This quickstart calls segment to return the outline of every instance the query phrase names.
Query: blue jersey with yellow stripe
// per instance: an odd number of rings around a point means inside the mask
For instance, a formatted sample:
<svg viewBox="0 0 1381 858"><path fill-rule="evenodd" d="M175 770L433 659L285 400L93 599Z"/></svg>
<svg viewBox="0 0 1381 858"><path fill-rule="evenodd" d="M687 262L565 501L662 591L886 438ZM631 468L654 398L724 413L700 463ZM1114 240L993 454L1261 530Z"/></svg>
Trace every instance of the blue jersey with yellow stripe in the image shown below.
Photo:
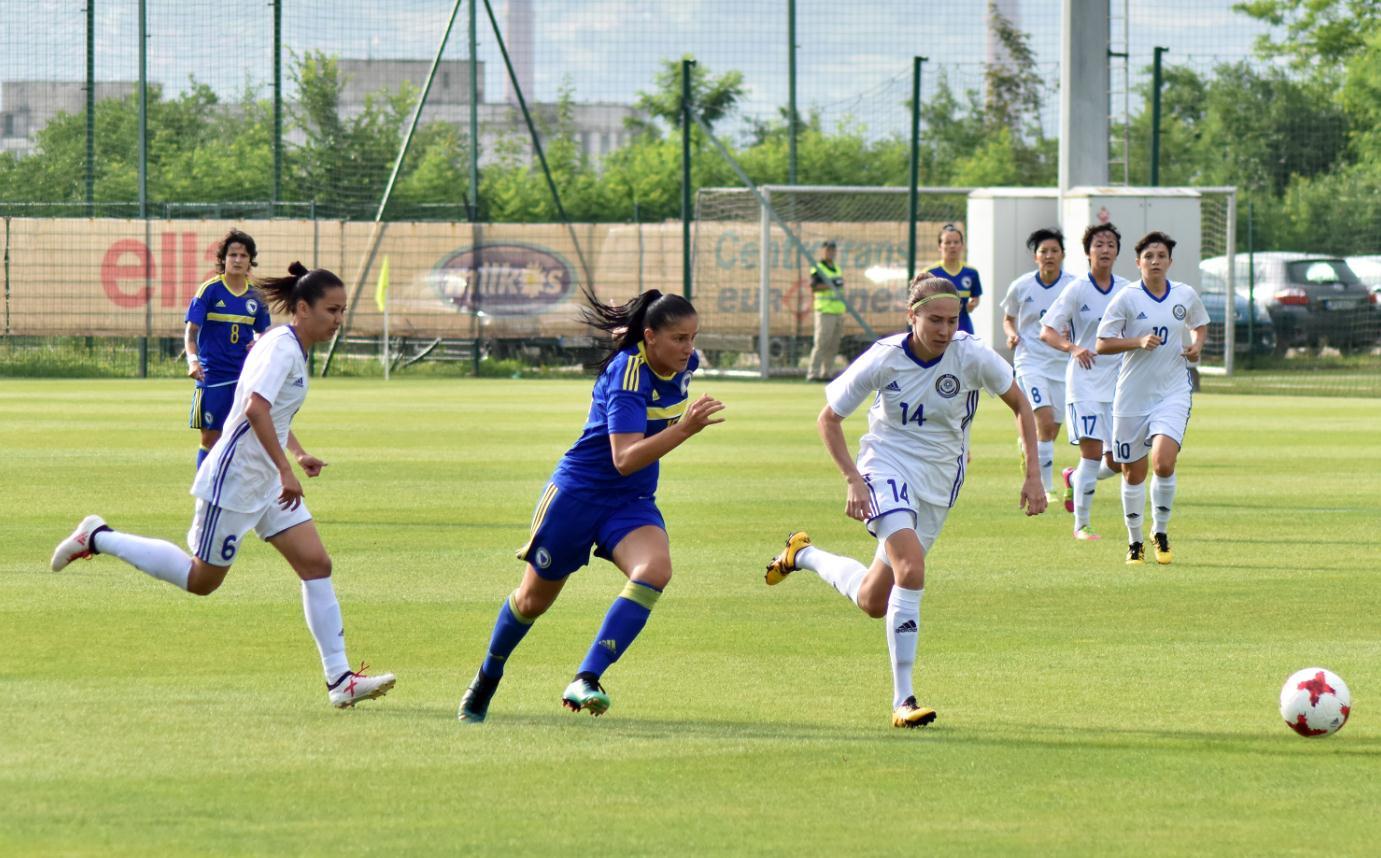
<svg viewBox="0 0 1381 858"><path fill-rule="evenodd" d="M964 265L956 272L949 272L942 263L938 263L925 272L933 276L948 280L954 285L961 301L961 309L958 329L973 334L974 330L968 311L970 298L977 298L983 295L980 277L976 269Z"/></svg>
<svg viewBox="0 0 1381 858"><path fill-rule="evenodd" d="M688 407L688 391L692 374L698 367L698 353L693 353L685 371L665 376L655 373L648 364L643 343L617 354L598 378L593 389L591 406L582 435L562 458L553 475L552 482L561 490L586 497L596 502L612 505L628 499L652 497L656 491L660 463L655 462L627 476L620 475L613 462L610 434L640 433L646 436L654 435L680 420Z"/></svg>
<svg viewBox="0 0 1381 858"><path fill-rule="evenodd" d="M210 386L237 381L255 334L267 330L271 322L266 303L250 281L239 295L231 290L220 276L204 282L198 289L188 308L185 321L198 324L197 347L205 378L203 385Z"/></svg>

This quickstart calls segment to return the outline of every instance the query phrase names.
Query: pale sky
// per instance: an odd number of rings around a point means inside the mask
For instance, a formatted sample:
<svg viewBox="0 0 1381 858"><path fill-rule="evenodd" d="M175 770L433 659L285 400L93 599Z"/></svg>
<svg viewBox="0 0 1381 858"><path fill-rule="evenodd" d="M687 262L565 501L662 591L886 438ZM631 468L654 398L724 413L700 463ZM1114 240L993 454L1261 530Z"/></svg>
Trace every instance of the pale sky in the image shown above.
<svg viewBox="0 0 1381 858"><path fill-rule="evenodd" d="M579 101L629 102L650 85L661 60L690 53L713 72L742 70L749 90L741 108L746 116L771 117L785 104L787 89L786 0L535 0L535 101L551 101L567 79ZM934 76L943 70L960 87L977 85L985 55L983 0L957 0L940 12L915 12L938 4L873 0L798 0L798 104L803 111L819 107L830 124L850 115L876 133L900 129L907 121L900 103L909 97L911 56L928 55L926 92L933 92ZM192 75L229 97L249 83L266 94L271 77L272 16L268 0L148 0L150 80L181 90ZM284 0L284 44L296 51L319 49L348 58L431 58L450 12L452 0ZM1248 56L1260 25L1232 11L1230 0L1111 0L1115 49L1120 48L1124 7L1129 7L1133 75L1149 64L1153 45L1170 46L1167 61L1200 67ZM0 0L0 80L83 79L85 58L83 0ZM93 0L97 13L97 78L137 80L137 0ZM1042 75L1053 82L1058 76L1060 0L1015 0L1020 26L1029 33ZM486 90L490 101L502 99L504 71L481 1L479 9L479 52L486 65ZM466 57L466 0L453 30L446 58ZM504 27L504 0L491 0ZM1047 113L1057 109L1052 86Z"/></svg>

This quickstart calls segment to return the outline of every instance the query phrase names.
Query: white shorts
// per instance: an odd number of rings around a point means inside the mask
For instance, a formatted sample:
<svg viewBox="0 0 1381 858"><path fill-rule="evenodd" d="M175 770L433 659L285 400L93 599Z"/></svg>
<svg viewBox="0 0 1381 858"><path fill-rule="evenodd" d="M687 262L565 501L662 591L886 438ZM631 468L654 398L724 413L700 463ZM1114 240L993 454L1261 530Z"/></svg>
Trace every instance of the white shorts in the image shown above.
<svg viewBox="0 0 1381 858"><path fill-rule="evenodd" d="M1026 396L1033 410L1048 407L1053 409L1056 421L1062 419L1065 409L1065 381L1063 377L1057 378L1026 373L1017 373L1016 382Z"/></svg>
<svg viewBox="0 0 1381 858"><path fill-rule="evenodd" d="M1154 435L1165 435L1182 447L1190 413L1190 398L1186 395L1160 403L1155 412L1143 415L1114 416L1113 434L1114 442L1114 460L1119 463L1135 462L1145 457L1150 453Z"/></svg>
<svg viewBox="0 0 1381 858"><path fill-rule="evenodd" d="M1084 401L1069 402L1066 415L1069 443L1076 446L1084 439L1100 441L1105 452L1111 451L1113 429L1112 402Z"/></svg>
<svg viewBox="0 0 1381 858"><path fill-rule="evenodd" d="M950 507L933 504L915 497L907 481L899 475L886 471L874 470L864 474L872 499L872 512L865 523L869 533L879 539L878 555L885 563L887 559L883 544L888 537L899 530L909 528L915 531L924 550L928 553L938 537L948 514Z"/></svg>
<svg viewBox="0 0 1381 858"><path fill-rule="evenodd" d="M283 510L276 499L257 511L249 513L239 512L213 506L198 497L193 522L187 536L189 550L198 558L211 565L228 567L232 564L238 551L241 538L252 529L265 541L297 525L310 521L312 517L305 503L300 503L294 510Z"/></svg>

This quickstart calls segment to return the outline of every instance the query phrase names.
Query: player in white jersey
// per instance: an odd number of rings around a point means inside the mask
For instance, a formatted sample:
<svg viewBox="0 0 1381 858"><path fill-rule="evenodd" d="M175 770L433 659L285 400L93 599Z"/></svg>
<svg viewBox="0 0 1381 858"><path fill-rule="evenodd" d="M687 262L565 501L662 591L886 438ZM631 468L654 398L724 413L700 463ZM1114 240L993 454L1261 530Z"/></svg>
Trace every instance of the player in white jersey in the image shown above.
<svg viewBox="0 0 1381 858"><path fill-rule="evenodd" d="M1198 295L1190 286L1167 279L1176 242L1163 232L1153 231L1136 243L1137 265L1143 278L1120 292L1110 303L1096 334L1098 355L1125 354L1121 362L1113 405L1114 458L1123 465L1123 509L1130 541L1126 561L1130 565L1144 564L1143 519L1148 452L1154 475L1151 487L1155 557L1159 564L1170 564L1173 558L1167 535L1175 493L1175 466L1187 426L1192 401L1188 363L1198 360L1207 333L1208 316Z"/></svg>
<svg viewBox="0 0 1381 858"><path fill-rule="evenodd" d="M1047 503L1032 453L1035 443L1034 417L1006 362L978 339L957 330L961 301L950 281L921 273L914 281L909 295L908 332L882 338L829 385L817 425L828 452L847 482L846 516L865 522L878 544L870 567L815 547L804 530L790 534L785 548L767 567L766 582L773 586L797 569L811 569L872 618L886 618L886 633L894 683L892 726L921 727L935 720L935 710L918 705L912 686L925 575L925 561L964 482L970 428L982 389L1001 397L1016 416L1028 466L1019 501L1029 516L1043 512ZM862 437L857 463L850 457L841 422L871 398L867 433Z"/></svg>
<svg viewBox="0 0 1381 858"><path fill-rule="evenodd" d="M1121 357L1096 356L1097 328L1112 298L1129 283L1126 279L1113 274L1112 267L1120 251L1120 232L1110 222L1087 227L1081 241L1089 262L1089 273L1069 284L1045 316L1040 339L1048 345L1070 355L1065 373L1069 443L1079 446L1081 459L1077 468L1064 468L1063 477L1071 496L1066 502L1067 509L1074 513L1074 538L1090 542L1101 538L1090 527L1090 509L1097 482L1120 472L1120 466L1114 461L1112 446L1112 404Z"/></svg>
<svg viewBox="0 0 1381 858"><path fill-rule="evenodd" d="M1062 270L1065 253L1063 234L1056 228L1043 228L1035 231L1028 238L1026 244L1033 254L1037 269L1013 281L1002 303L1007 344L1014 352L1014 364L1017 382L1027 397L1035 413L1040 471L1049 504L1064 499L1055 494L1054 450L1065 408L1065 372L1068 356L1041 341L1042 318L1074 278Z"/></svg>
<svg viewBox="0 0 1381 858"><path fill-rule="evenodd" d="M88 516L54 551L50 568L59 572L74 560L102 553L118 557L143 572L196 595L209 595L220 586L237 554L241 539L252 529L281 553L302 581L302 595L307 624L317 644L325 673L329 702L340 709L384 694L394 686L394 675L365 676L364 667L352 672L346 657L342 617L331 579L332 564L303 500L303 489L284 450L291 451L307 477L319 476L326 463L305 451L289 427L306 398L308 375L305 358L308 347L332 339L341 324L346 302L344 285L336 275L321 268L310 272L294 262L288 276L256 284L279 312L291 315L293 321L262 336L246 360L223 433L199 468L192 490L198 501L188 539L191 556L172 543L112 530L99 515Z"/></svg>

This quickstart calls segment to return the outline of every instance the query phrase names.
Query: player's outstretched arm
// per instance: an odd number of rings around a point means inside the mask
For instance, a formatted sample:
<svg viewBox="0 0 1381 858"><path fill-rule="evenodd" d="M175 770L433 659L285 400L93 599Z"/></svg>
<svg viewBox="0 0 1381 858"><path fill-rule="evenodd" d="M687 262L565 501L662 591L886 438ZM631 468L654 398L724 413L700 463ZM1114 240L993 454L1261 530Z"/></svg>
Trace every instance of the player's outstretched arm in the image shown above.
<svg viewBox="0 0 1381 858"><path fill-rule="evenodd" d="M714 416L725 409L724 404L705 393L690 404L681 420L662 431L649 437L641 433L615 433L610 435L611 451L615 468L622 475L627 476L653 463L708 426L724 422L724 418Z"/></svg>
<svg viewBox="0 0 1381 858"><path fill-rule="evenodd" d="M1011 386L1000 397L1014 413L1024 456L1026 472L1021 491L1019 506L1030 516L1037 515L1045 511L1047 504L1046 495L1040 474L1034 414L1026 397L1014 381Z"/></svg>
<svg viewBox="0 0 1381 858"><path fill-rule="evenodd" d="M849 517L861 521L866 520L871 508L871 500L865 481L857 469L853 458L850 454L842 426L844 418L827 405L822 410L817 420L817 428L828 453L846 481L846 503L845 514Z"/></svg>
<svg viewBox="0 0 1381 858"><path fill-rule="evenodd" d="M293 432L289 431L287 443L287 449L294 457L308 478L318 476L327 463L306 452Z"/></svg>

